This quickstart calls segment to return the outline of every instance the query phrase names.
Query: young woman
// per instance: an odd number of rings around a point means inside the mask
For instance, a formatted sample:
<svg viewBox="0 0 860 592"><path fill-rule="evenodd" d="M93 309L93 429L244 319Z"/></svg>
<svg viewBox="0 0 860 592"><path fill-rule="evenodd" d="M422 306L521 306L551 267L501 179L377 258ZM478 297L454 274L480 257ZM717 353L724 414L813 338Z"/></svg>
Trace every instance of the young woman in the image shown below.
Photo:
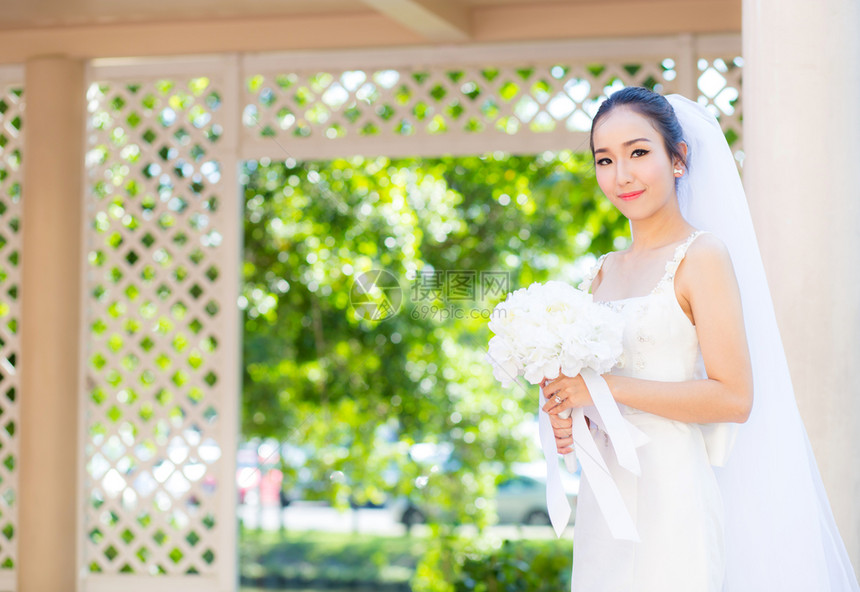
<svg viewBox="0 0 860 592"><path fill-rule="evenodd" d="M857 581L835 524L797 408L749 213L733 157L715 119L707 110L676 94L666 98L645 88L627 88L612 94L601 106L592 123L591 144L598 184L609 200L629 219L633 241L629 249L604 254L580 287L591 291L595 300L620 311L626 321L622 362L604 378L625 419L647 435L650 441L637 449L640 476L621 469L598 415L590 418L589 428L638 531L639 541L614 539L586 476L582 480L575 518L573 592L749 592L765 590L857 591ZM571 420L557 417L561 410L593 404L582 377L562 375L541 385L560 454L573 451Z"/></svg>

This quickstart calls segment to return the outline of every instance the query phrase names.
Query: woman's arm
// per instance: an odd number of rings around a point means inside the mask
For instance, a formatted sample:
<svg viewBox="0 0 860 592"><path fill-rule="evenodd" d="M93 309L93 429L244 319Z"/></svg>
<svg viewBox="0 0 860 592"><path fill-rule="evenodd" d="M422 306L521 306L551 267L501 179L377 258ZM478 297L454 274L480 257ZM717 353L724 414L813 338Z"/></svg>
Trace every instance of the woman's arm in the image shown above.
<svg viewBox="0 0 860 592"><path fill-rule="evenodd" d="M674 382L648 380L607 374L603 375L616 401L641 410L680 421L701 423L722 422L745 422L749 416L753 399L752 372L743 319L740 294L729 254L722 242L712 234L704 234L691 244L684 259L676 272L675 283L682 296L682 309L686 303L692 313L708 379ZM562 377L547 384L543 391L550 400L544 409L553 416L564 409L592 404L582 377ZM555 426L560 447L569 442L564 436L566 426ZM561 404L554 404L553 397L557 393L563 400Z"/></svg>

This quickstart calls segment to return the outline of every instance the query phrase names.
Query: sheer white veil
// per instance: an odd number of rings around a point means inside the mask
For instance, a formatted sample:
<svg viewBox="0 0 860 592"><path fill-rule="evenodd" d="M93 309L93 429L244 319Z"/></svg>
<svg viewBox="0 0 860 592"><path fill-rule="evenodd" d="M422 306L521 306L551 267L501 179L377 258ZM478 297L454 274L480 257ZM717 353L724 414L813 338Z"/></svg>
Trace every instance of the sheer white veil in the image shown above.
<svg viewBox="0 0 860 592"><path fill-rule="evenodd" d="M730 457L724 467L714 467L722 493L726 517L727 574L724 592L800 591L807 592L857 592L860 588L836 524L809 440L797 408L793 388L750 213L735 161L717 120L707 109L678 94L666 96L679 120L688 149L688 166L678 185L678 197L682 215L694 227L714 233L727 245L740 288L754 378L754 403L749 421L740 425Z"/></svg>

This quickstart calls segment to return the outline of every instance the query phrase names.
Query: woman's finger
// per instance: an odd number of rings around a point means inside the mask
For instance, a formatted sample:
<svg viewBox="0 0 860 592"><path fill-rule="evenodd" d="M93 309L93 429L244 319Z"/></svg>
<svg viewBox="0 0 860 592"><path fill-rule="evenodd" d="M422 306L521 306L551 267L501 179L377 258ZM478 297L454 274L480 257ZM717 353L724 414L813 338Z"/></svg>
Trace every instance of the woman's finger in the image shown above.
<svg viewBox="0 0 860 592"><path fill-rule="evenodd" d="M549 400L559 404L568 397L569 393L568 389L564 387L560 387L550 393L546 393L545 395ZM560 399L561 401L556 400L556 398Z"/></svg>
<svg viewBox="0 0 860 592"><path fill-rule="evenodd" d="M553 430L553 435L555 440L570 438L572 437L572 432L570 428L564 429L566 428L558 428Z"/></svg>
<svg viewBox="0 0 860 592"><path fill-rule="evenodd" d="M560 374L559 376L553 379L549 380L545 378L544 379L545 382L543 386L544 389L559 390L557 389L561 388L560 381L566 378L565 376Z"/></svg>
<svg viewBox="0 0 860 592"><path fill-rule="evenodd" d="M563 453L563 454L571 451L571 447L573 443L573 439L572 436L561 438L556 438L556 445L558 452Z"/></svg>
<svg viewBox="0 0 860 592"><path fill-rule="evenodd" d="M572 443L572 430L562 430L564 429L554 432L555 436L557 442L567 442L568 444Z"/></svg>
<svg viewBox="0 0 860 592"><path fill-rule="evenodd" d="M572 418L562 418L556 415L550 415L550 422L553 428L563 428L570 429L572 425Z"/></svg>
<svg viewBox="0 0 860 592"><path fill-rule="evenodd" d="M554 399L552 402L554 406L546 412L551 415L550 416L559 414L561 412L567 409L570 409L574 407L567 399L563 398L559 404Z"/></svg>
<svg viewBox="0 0 860 592"><path fill-rule="evenodd" d="M547 396L548 400L546 404L544 405L543 410L549 413L557 413L561 410L560 408L565 402L565 396L560 393L551 396Z"/></svg>

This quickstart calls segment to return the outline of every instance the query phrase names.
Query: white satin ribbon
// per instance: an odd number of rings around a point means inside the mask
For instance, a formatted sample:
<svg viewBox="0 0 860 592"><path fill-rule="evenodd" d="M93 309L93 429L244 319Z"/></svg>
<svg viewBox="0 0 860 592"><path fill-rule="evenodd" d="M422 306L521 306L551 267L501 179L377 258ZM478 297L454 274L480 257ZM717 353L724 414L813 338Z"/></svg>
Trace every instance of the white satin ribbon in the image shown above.
<svg viewBox="0 0 860 592"><path fill-rule="evenodd" d="M538 411L539 431L540 440L546 463L546 493L547 509L551 523L559 538L570 520L571 509L570 505L562 485L554 434L548 414L542 410L547 401L541 389ZM573 452L565 456L573 456ZM573 463L577 462L574 456Z"/></svg>
<svg viewBox="0 0 860 592"><path fill-rule="evenodd" d="M593 401L593 406L574 408L572 414L572 429L576 454L602 513L613 536L617 539L641 541L634 522L625 506L623 498L585 421L586 414L592 422L599 423L608 435L614 449L619 465L638 476L641 472L636 449L651 440L648 436L623 417L604 379L592 369L583 369L581 373ZM548 414L541 409L547 400L541 391L541 404L539 408L539 433L547 468L547 508L555 533L560 537L569 520L571 509L561 483L555 440ZM575 470L574 453L565 455L565 462L568 469Z"/></svg>

